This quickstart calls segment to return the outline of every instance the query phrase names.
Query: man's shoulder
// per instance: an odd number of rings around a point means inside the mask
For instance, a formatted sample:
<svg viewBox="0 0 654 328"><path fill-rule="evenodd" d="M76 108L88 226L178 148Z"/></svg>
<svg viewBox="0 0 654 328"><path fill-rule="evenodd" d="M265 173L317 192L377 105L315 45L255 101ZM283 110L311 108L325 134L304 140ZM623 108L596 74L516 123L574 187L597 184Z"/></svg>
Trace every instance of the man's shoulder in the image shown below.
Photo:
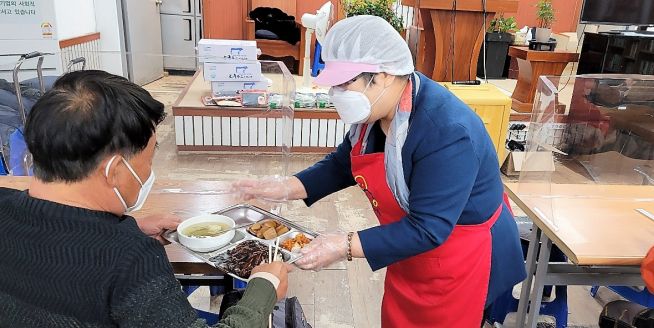
<svg viewBox="0 0 654 328"><path fill-rule="evenodd" d="M159 242L154 239L146 235L141 231L136 222L134 218L127 216L118 224L113 226L114 232L118 233L116 240L121 243L127 248L138 247L150 247L157 244ZM152 241L157 241L153 244Z"/></svg>
<svg viewBox="0 0 654 328"><path fill-rule="evenodd" d="M0 198L14 196L19 194L23 191L19 190L10 188L0 187Z"/></svg>

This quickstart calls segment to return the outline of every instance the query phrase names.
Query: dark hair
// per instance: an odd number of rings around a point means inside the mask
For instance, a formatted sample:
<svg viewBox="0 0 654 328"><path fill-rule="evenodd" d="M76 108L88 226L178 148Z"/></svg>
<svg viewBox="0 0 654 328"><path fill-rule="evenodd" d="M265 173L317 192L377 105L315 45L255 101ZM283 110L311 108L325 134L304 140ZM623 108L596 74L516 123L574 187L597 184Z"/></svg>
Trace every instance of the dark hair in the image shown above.
<svg viewBox="0 0 654 328"><path fill-rule="evenodd" d="M67 182L75 182L85 179L96 169L102 159L109 154L118 153L128 158L144 150L155 131L156 126L165 118L164 105L153 98L146 90L122 77L98 70L69 72L58 79L51 90L47 92L36 102L28 116L25 128L25 137L28 148L33 157L34 175L39 179L46 182L62 181Z"/></svg>

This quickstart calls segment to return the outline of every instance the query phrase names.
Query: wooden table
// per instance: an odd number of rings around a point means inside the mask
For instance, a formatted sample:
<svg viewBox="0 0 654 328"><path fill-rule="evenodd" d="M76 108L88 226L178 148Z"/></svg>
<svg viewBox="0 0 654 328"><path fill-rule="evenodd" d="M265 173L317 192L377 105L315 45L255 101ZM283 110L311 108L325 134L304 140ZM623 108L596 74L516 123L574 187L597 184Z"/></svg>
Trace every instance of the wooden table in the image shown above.
<svg viewBox="0 0 654 328"><path fill-rule="evenodd" d="M172 106L175 123L176 147L181 151L202 151L263 152L279 153L281 148L285 143L292 147L292 152L307 153L327 153L333 151L342 141L349 127L340 120L336 111L332 109L287 109L287 113L292 110L291 120L280 111L254 108L244 108L205 106L200 99L211 94L211 83L204 80L202 69L198 70L191 81ZM273 89L284 83L281 77L263 72L265 76L273 80Z"/></svg>
<svg viewBox="0 0 654 328"><path fill-rule="evenodd" d="M541 307L543 285L593 285L616 286L644 286L640 273L640 265L647 252L654 244L654 219L635 211L640 208L654 215L654 190L653 186L577 184L533 184L505 184L505 188L510 197L534 222L527 258L527 278L523 283L522 293L519 302L517 327L536 327L538 311L532 311ZM572 263L548 263L552 244L556 244ZM527 323L525 326L525 314L527 314Z"/></svg>
<svg viewBox="0 0 654 328"><path fill-rule="evenodd" d="M539 51L529 50L528 47L519 47L513 46L509 48L509 55L516 58L518 62L519 70L518 82L512 96L513 102L512 108L519 112L531 112L533 107L533 103L540 76L560 76L563 72L568 63L578 61L579 57L579 53L574 53L559 51Z"/></svg>
<svg viewBox="0 0 654 328"><path fill-rule="evenodd" d="M156 213L173 213L185 218L207 213L215 212L221 209L237 204L238 200L225 192L229 186L224 182L205 181L157 180L143 208L134 214L137 218ZM211 266L190 254L177 244L171 244L164 247L177 278L188 284L199 284L198 280L203 281L207 284L214 284L216 280L230 279L222 271ZM27 189L31 177L10 177L2 176L0 180L0 186L22 190ZM207 277L189 277L198 274L210 275Z"/></svg>

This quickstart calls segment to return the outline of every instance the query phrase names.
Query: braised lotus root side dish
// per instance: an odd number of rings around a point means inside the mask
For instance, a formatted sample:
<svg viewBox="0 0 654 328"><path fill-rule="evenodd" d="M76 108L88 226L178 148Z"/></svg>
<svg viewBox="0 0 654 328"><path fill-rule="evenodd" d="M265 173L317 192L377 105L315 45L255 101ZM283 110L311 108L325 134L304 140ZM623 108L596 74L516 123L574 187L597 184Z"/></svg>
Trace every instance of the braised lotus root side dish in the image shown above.
<svg viewBox="0 0 654 328"><path fill-rule="evenodd" d="M258 222L249 227L248 231L253 235L260 239L271 240L276 238L288 232L289 228L275 220L266 220L264 221Z"/></svg>

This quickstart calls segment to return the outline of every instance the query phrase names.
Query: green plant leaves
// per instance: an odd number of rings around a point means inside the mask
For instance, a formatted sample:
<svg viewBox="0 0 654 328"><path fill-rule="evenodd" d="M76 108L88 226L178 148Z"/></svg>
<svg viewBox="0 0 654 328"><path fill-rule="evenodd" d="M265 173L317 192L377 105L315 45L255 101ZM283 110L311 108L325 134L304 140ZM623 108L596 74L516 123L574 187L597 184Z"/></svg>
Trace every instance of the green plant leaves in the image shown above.
<svg viewBox="0 0 654 328"><path fill-rule="evenodd" d="M517 23L514 17L510 17L504 18L503 13L498 17L494 18L491 22L489 28L488 26L487 32L491 32L508 33L517 30Z"/></svg>
<svg viewBox="0 0 654 328"><path fill-rule="evenodd" d="M372 15L380 17L387 21L400 33L404 31L403 22L402 18L398 16L392 8L394 1L392 0L341 0L341 5L344 11L346 17L361 15Z"/></svg>
<svg viewBox="0 0 654 328"><path fill-rule="evenodd" d="M551 28L552 24L555 20L555 12L551 0L541 0L536 4L537 10L536 17L537 15L538 23L539 27L544 28Z"/></svg>

